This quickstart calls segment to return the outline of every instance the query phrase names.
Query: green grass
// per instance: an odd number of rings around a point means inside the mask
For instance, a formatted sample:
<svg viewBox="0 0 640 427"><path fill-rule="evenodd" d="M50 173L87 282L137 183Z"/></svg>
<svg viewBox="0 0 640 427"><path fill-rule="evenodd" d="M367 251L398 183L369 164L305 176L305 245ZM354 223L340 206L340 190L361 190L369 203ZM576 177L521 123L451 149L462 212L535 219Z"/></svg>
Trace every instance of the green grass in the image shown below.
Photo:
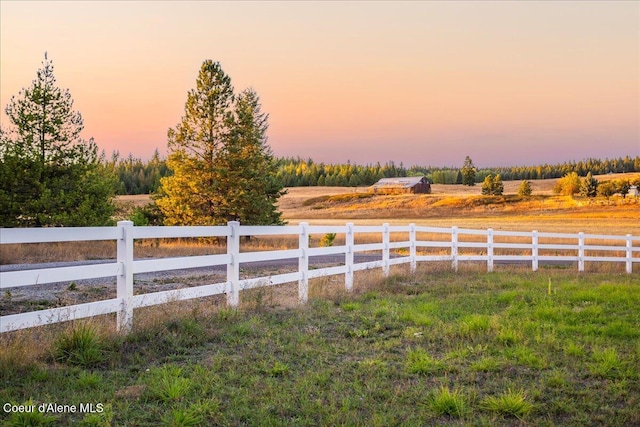
<svg viewBox="0 0 640 427"><path fill-rule="evenodd" d="M100 404L101 412L10 414L0 410L0 425L74 425L199 426L203 425L296 426L334 425L365 426L460 425L640 425L640 279L637 274L594 273L579 275L559 269L535 273L513 270L488 274L464 270L458 273L426 269L413 276L395 275L382 282L357 283L353 295L343 293L311 299L306 307L292 308L261 306L259 310L211 309L211 300L200 301L200 308L177 311L172 304L140 312L133 333L127 336L104 332L104 327L85 322L51 328L50 338L46 339L46 327L34 332L31 343L26 332L0 336L0 403L18 404L53 402L65 405ZM40 349L30 359L29 347ZM547 292L550 276L555 292Z"/></svg>

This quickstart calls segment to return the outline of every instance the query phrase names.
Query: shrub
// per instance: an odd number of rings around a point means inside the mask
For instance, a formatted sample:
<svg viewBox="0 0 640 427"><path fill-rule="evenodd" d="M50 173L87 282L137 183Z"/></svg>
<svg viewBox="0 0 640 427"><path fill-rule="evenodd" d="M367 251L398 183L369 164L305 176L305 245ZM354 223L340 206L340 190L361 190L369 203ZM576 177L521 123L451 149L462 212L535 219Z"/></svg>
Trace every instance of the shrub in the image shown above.
<svg viewBox="0 0 640 427"><path fill-rule="evenodd" d="M530 181L524 180L519 187L518 191L518 195L522 197L528 197L532 195L532 189Z"/></svg>
<svg viewBox="0 0 640 427"><path fill-rule="evenodd" d="M579 192L581 183L579 178L576 172L572 172L567 174L558 180L553 189L554 193L562 195L568 195L570 196Z"/></svg>
<svg viewBox="0 0 640 427"><path fill-rule="evenodd" d="M616 187L615 183L611 181L605 181L597 186L597 194L600 196L606 197L608 199L615 194L618 190Z"/></svg>

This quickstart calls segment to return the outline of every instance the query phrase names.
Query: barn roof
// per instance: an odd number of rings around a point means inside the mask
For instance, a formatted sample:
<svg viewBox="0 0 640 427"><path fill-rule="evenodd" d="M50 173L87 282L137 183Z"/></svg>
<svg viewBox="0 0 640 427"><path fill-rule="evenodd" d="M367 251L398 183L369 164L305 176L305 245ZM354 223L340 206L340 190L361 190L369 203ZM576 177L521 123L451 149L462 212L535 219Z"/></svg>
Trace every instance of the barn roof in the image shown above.
<svg viewBox="0 0 640 427"><path fill-rule="evenodd" d="M381 187L393 187L410 188L422 182L426 178L423 176L414 176L410 177L383 178L372 186L377 188Z"/></svg>

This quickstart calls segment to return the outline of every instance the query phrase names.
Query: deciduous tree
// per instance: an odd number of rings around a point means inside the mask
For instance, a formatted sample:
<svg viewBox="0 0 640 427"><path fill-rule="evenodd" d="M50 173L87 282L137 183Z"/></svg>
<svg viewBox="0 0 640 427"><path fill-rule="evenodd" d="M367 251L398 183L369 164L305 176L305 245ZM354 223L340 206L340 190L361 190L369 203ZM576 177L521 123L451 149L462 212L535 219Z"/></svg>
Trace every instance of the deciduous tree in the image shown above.
<svg viewBox="0 0 640 427"><path fill-rule="evenodd" d="M578 193L580 189L581 181L576 172L570 172L558 180L554 186L553 190L556 194L567 195L572 195Z"/></svg>

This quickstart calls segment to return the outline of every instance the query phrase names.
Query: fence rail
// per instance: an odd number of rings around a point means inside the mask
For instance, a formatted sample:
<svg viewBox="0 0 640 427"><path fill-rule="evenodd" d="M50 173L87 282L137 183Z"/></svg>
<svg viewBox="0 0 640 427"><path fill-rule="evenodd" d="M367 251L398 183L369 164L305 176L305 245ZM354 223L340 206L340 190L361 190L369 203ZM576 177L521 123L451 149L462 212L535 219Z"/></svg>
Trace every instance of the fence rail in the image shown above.
<svg viewBox="0 0 640 427"><path fill-rule="evenodd" d="M414 272L418 262L448 261L456 271L460 262L486 262L488 271L493 271L495 263L504 262L527 262L535 272L541 262L564 262L577 263L578 271L585 271L585 262L602 263L624 263L626 273L633 274L633 264L640 264L640 236L627 236L531 232L426 227L413 224L405 226L360 226L350 223L343 226L316 226L305 223L295 226L242 226L237 222L230 222L225 226L164 227L134 227L131 221L121 221L114 227L97 227L34 229L0 229L0 244L14 244L111 240L117 242L117 257L115 262L63 267L0 272L0 289L109 277L116 277L117 297L112 299L24 313L0 316L0 332L4 332L112 313L117 313L117 328L126 332L131 329L135 309L174 301L226 294L227 304L235 308L239 303L240 291L258 287L298 282L298 298L301 303L307 302L309 279L344 274L345 289L352 290L354 272L380 267L385 275L389 274L391 266L408 263ZM226 266L226 280L222 282L174 290L134 295L134 274L214 266ZM225 239L227 252L223 254L155 259L134 259L134 239L213 237ZM241 236L281 236L298 236L298 247L293 249L251 252L241 252ZM240 279L240 265L253 262L267 262L287 259L298 263L298 271L263 277ZM309 247L310 236L328 233L344 235L344 244L327 247ZM337 266L310 269L310 257L336 255L340 260ZM356 243L356 236L379 234L377 243ZM375 253L379 259L356 260L355 254Z"/></svg>

